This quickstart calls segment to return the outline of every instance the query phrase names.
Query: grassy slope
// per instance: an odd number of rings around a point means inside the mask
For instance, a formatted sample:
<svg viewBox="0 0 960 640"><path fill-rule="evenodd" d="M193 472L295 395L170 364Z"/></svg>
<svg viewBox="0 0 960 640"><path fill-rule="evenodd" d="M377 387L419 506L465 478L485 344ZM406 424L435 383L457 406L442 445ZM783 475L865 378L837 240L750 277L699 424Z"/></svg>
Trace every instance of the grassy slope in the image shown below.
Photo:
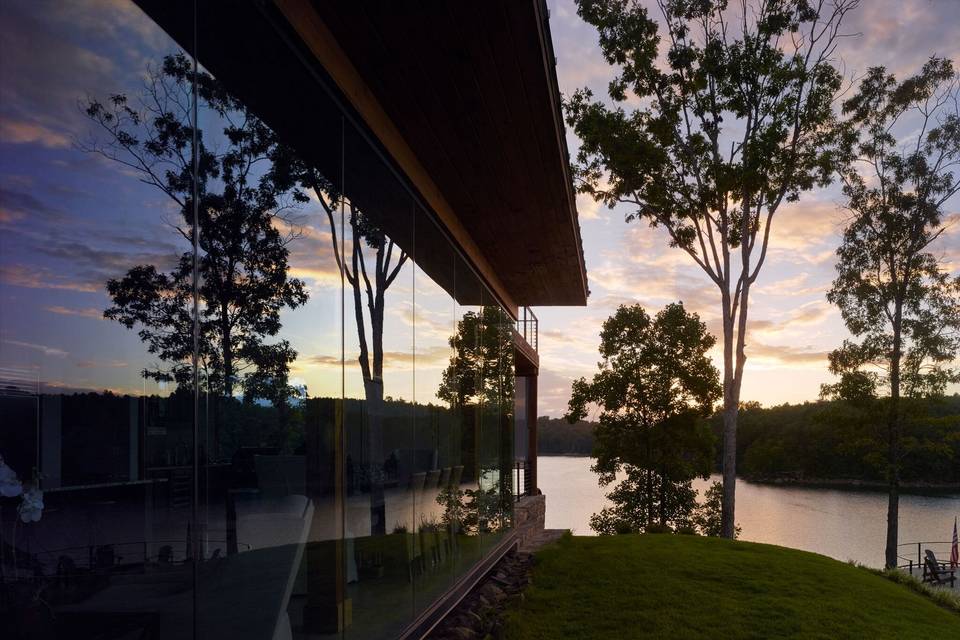
<svg viewBox="0 0 960 640"><path fill-rule="evenodd" d="M691 536L661 535L606 537L568 537L538 553L532 583L519 610L510 615L508 639L602 638L606 639L653 638L960 638L960 617L907 588L852 566L818 555L775 546Z"/></svg>

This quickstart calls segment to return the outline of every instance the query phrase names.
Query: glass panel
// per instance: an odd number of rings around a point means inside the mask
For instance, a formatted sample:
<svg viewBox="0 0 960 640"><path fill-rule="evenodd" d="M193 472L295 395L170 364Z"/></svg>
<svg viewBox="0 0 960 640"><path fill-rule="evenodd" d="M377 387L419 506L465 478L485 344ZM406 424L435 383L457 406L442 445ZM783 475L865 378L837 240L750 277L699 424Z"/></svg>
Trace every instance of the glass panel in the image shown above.
<svg viewBox="0 0 960 640"><path fill-rule="evenodd" d="M191 77L191 59L133 3L78 2L0 2L0 380L0 452L4 482L0 506L0 637L189 637L192 631L195 547L191 543L194 433L192 373L192 246L189 239ZM179 71L158 93L159 65L168 55ZM170 121L156 121L161 112L175 114Z"/></svg>
<svg viewBox="0 0 960 640"><path fill-rule="evenodd" d="M199 636L259 639L337 634L349 623L342 543L342 393L343 377L341 273L335 251L343 252L342 191L342 118L330 102L313 100L310 129L297 131L276 115L276 101L257 111L248 105L263 103L273 90L271 61L231 60L225 82L212 74L224 63L212 53L212 69L200 73L199 138L202 143L199 264L201 321L200 344L202 417L201 426L200 539L197 618ZM241 82L236 65L243 65L246 78Z"/></svg>
<svg viewBox="0 0 960 640"><path fill-rule="evenodd" d="M417 549L413 500L414 464L413 307L414 267L413 263L414 207L412 199L359 133L349 129L345 133L345 253L349 267L344 321L346 482L347 494L345 521L346 575L353 613L352 623L346 630L347 638L381 638L396 635L412 621L413 601L412 579ZM425 481L438 482L432 471Z"/></svg>
<svg viewBox="0 0 960 640"><path fill-rule="evenodd" d="M239 5L229 24L206 5L197 5L201 45L244 34L253 45L241 51L206 45L196 81L191 57L132 3L83 2L0 3L0 397L3 494L0 498L0 638L32 632L39 637L324 637L378 638L396 635L478 561L509 526L510 505L504 502L512 451L513 368L508 319L449 241L311 77L286 58L269 26ZM143 3L182 42L194 38L193 12L179 5ZM304 90L295 108L284 98L292 85ZM194 175L191 153L196 136L201 173ZM193 123L194 82L200 96L198 121ZM199 252L192 250L196 210Z"/></svg>
<svg viewBox="0 0 960 640"><path fill-rule="evenodd" d="M483 393L483 365L482 324L484 287L477 276L459 255L455 267L455 289L457 326L453 338L454 360L448 369L450 376L444 380L446 397L451 404L452 421L459 431L461 463L464 467L460 481L458 530L455 535L459 554L459 574L480 560L482 529L482 499L479 482L481 475L480 445Z"/></svg>
<svg viewBox="0 0 960 640"><path fill-rule="evenodd" d="M417 539L415 565L415 586L416 614L420 613L451 585L458 574L457 568L460 555L457 536L462 526L462 495L460 487L464 471L460 424L455 411L456 352L453 347L456 329L456 303L453 296L457 257L451 245L425 212L418 210L416 222L417 262L414 317L415 334L416 394L413 494Z"/></svg>
<svg viewBox="0 0 960 640"><path fill-rule="evenodd" d="M507 315L485 292L485 300L489 302L482 309L481 341L482 401L480 439L480 483L478 496L479 526L482 538L481 547L488 549L495 545L509 526L512 512L511 487L511 473L513 446L513 363L512 326Z"/></svg>

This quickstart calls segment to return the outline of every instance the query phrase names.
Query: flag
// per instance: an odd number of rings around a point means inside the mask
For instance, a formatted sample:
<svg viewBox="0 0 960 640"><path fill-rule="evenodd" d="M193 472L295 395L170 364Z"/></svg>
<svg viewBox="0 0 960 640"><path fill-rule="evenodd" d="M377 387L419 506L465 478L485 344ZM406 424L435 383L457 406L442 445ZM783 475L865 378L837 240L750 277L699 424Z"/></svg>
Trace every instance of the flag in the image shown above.
<svg viewBox="0 0 960 640"><path fill-rule="evenodd" d="M951 563L951 568L956 569L958 566L958 550L958 541L957 518L955 515L955 520L952 539L950 563Z"/></svg>

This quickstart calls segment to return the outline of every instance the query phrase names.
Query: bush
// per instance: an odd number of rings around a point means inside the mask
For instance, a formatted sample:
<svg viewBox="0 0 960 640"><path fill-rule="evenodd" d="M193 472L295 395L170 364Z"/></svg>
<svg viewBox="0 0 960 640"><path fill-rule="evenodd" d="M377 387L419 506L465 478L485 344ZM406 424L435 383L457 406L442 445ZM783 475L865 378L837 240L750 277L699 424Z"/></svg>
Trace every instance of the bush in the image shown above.
<svg viewBox="0 0 960 640"><path fill-rule="evenodd" d="M646 528L646 533L654 534L658 534L673 533L674 531L669 525L663 525L655 524Z"/></svg>

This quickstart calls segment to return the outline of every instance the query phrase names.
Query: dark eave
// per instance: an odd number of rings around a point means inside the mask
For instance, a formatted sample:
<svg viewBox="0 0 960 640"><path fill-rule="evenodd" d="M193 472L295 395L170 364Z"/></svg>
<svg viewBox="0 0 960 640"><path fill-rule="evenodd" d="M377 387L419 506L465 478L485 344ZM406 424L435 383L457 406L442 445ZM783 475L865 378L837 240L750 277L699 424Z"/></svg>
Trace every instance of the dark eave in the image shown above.
<svg viewBox="0 0 960 640"><path fill-rule="evenodd" d="M414 11L409 3L315 0L312 7L441 192L517 305L585 305L587 285L578 220L570 175L552 50L544 3L540 0L486 0L482 2L424 2Z"/></svg>
<svg viewBox="0 0 960 640"><path fill-rule="evenodd" d="M139 5L189 52L196 46L199 62L327 176L338 176L340 117L328 96L331 91L410 184L496 297L514 315L518 306L585 305L587 286L579 228L571 182L551 44L543 0L486 0L480 3L435 1L418 3L282 0L234 3L229 0L205 0L194 14L189 3L136 0ZM409 250L412 244L408 224L397 224L388 212L410 210L401 193L369 186L379 183L372 175L384 171L375 157L349 147L344 151L349 160L342 169L348 197L374 216L396 243ZM417 264L452 293L448 262L418 251ZM455 296L462 304L480 304L481 294L465 289L459 280ZM438 242L418 242L418 246L441 246Z"/></svg>

